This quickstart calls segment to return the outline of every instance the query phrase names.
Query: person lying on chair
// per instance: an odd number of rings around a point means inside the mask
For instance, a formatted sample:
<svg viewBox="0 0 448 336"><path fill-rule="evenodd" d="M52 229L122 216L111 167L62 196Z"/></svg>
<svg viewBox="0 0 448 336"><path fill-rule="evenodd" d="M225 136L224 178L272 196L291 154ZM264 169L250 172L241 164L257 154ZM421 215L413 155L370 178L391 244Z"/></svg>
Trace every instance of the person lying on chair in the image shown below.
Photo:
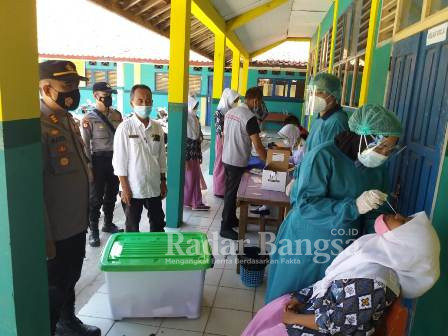
<svg viewBox="0 0 448 336"><path fill-rule="evenodd" d="M375 222L375 233L362 236L356 240L336 257L326 271L324 278L310 286L292 294L279 297L261 309L247 327L241 336L271 336L352 335L373 335L388 308L400 296L404 298L416 298L422 295L434 285L440 274L439 256L440 252L440 241L425 212L420 212L409 218L398 215L380 215Z"/></svg>

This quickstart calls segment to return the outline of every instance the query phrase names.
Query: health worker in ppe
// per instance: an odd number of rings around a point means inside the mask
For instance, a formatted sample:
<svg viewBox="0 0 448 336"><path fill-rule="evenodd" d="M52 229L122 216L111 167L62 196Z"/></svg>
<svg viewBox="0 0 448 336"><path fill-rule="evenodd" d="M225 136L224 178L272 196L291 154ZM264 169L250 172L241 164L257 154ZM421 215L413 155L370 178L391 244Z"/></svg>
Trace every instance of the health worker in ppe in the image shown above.
<svg viewBox="0 0 448 336"><path fill-rule="evenodd" d="M339 253L362 234L374 232L374 220L378 215L378 211L391 212L386 204L388 188L387 170L383 163L396 151L398 138L402 130L400 122L393 113L378 105L364 105L353 114L349 121L350 130L339 133L333 140L320 145L306 154L302 163L300 175L297 181L297 197L291 210L280 227L271 256L268 279L268 287L265 300L267 303L297 288L305 288L324 276L326 268Z"/></svg>
<svg viewBox="0 0 448 336"><path fill-rule="evenodd" d="M342 108L340 104L342 92L342 87L339 77L326 73L320 73L311 79L307 87L306 94L306 108L309 114L312 118L312 124L310 132L306 142L306 152L310 151L315 147L325 142L333 140L335 136L343 131L348 130L348 117L346 113ZM297 188L296 181L299 175L300 169L300 164L294 171L293 179L289 184L287 188L287 195L291 196L291 203L293 206L293 200L297 198Z"/></svg>

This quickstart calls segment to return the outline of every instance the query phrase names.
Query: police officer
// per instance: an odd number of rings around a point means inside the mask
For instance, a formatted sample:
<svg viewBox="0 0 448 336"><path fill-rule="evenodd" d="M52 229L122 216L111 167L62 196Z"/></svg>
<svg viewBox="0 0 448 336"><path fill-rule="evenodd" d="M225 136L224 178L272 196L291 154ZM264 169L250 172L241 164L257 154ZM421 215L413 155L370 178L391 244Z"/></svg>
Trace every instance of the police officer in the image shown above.
<svg viewBox="0 0 448 336"><path fill-rule="evenodd" d="M101 332L99 328L84 324L75 315L75 285L79 279L85 255L86 233L88 222L89 183L91 175L83 142L79 129L68 110L74 110L79 106L80 95L78 87L79 81L87 79L78 75L75 65L70 61L52 60L39 63L40 77L39 86L41 98L41 121L43 165L44 209L46 228L48 281L49 285L51 327L52 335L100 336Z"/></svg>
<svg viewBox="0 0 448 336"><path fill-rule="evenodd" d="M81 134L86 146L86 152L91 161L93 174L93 182L91 186L90 201L90 215L89 213L90 227L89 244L93 247L99 247L100 243L98 226L101 206L103 207L104 217L104 224L102 228L103 232L115 233L120 231L116 225L112 223L113 217L114 209L119 187L119 182L118 177L114 175L112 164L114 135L116 127L121 123L122 119L121 113L111 107L112 103L112 94L118 93L107 82L98 82L93 85L93 94L96 101L96 108L85 115L82 121Z"/></svg>

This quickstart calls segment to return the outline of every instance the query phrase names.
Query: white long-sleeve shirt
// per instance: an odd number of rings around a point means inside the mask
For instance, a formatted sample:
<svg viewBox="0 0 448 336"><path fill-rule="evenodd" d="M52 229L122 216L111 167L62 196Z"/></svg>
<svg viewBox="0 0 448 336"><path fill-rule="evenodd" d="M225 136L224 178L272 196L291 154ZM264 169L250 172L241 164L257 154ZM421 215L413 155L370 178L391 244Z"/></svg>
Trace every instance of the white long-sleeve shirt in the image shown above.
<svg viewBox="0 0 448 336"><path fill-rule="evenodd" d="M156 197L160 196L161 174L166 172L166 158L164 138L164 134L161 125L152 119L146 128L142 122L134 115L122 122L116 130L114 141L114 151L112 163L115 175L120 176L127 176L130 186L133 198L139 199Z"/></svg>

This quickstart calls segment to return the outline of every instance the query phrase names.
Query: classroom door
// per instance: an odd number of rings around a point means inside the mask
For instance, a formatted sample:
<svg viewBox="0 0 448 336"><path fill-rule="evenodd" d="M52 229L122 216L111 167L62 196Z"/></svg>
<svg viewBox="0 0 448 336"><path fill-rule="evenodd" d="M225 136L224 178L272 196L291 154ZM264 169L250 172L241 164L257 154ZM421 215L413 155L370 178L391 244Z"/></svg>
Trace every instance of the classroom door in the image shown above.
<svg viewBox="0 0 448 336"><path fill-rule="evenodd" d="M211 119L214 115L214 111L212 111L212 104L213 80L213 76L209 76L208 79L207 101L207 107L206 118L205 122L206 126L210 126L211 124ZM230 88L231 80L231 76L224 76L224 88Z"/></svg>
<svg viewBox="0 0 448 336"><path fill-rule="evenodd" d="M396 43L393 48L390 74L386 105L390 109L396 112L403 124L404 131L400 142L407 145L407 149L391 161L392 191L395 197L395 202L400 212L407 215L424 210L430 216L438 176L448 116L448 45L447 41L426 46L427 32L423 32Z"/></svg>

